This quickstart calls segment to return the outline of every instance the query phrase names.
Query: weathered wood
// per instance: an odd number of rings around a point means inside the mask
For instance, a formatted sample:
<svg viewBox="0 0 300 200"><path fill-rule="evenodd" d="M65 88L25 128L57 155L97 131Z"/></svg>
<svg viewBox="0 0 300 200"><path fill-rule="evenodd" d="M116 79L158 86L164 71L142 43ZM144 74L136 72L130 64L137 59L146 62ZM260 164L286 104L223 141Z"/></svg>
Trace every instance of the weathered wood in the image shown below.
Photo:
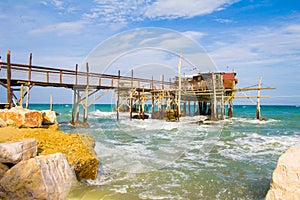
<svg viewBox="0 0 300 200"><path fill-rule="evenodd" d="M53 104L52 93L50 93L50 108L49 108L51 112L53 109Z"/></svg>
<svg viewBox="0 0 300 200"><path fill-rule="evenodd" d="M7 87L7 103L9 106L10 109L12 107L11 103L12 105L12 96L11 81L11 53L9 49L7 52L7 85L6 83Z"/></svg>
<svg viewBox="0 0 300 200"><path fill-rule="evenodd" d="M88 104L89 88L89 66L87 62L86 64L86 84L85 97L84 112L84 117L83 122L86 123L88 119Z"/></svg>
<svg viewBox="0 0 300 200"><path fill-rule="evenodd" d="M74 125L75 125L75 120L76 114L78 109L77 108L78 104L76 91L76 87L78 83L78 64L76 64L75 69L75 81L74 85L75 87L73 89L73 100L72 115L71 124Z"/></svg>
<svg viewBox="0 0 300 200"><path fill-rule="evenodd" d="M212 108L212 116L211 116L213 120L216 120L217 118L217 104L216 89L216 78L214 73L212 73L212 77L213 93Z"/></svg>
<svg viewBox="0 0 300 200"><path fill-rule="evenodd" d="M260 106L260 90L262 79L262 77L259 77L258 85L257 96L257 100L256 115L256 119L260 120L261 119Z"/></svg>
<svg viewBox="0 0 300 200"><path fill-rule="evenodd" d="M62 80L63 74L62 70L61 69L59 75L60 73L60 84L62 84L63 78Z"/></svg>
<svg viewBox="0 0 300 200"><path fill-rule="evenodd" d="M119 120L119 108L120 104L119 106L120 96L120 70L118 70L118 80L117 85L118 89L117 98L117 103L116 107L117 111L117 120Z"/></svg>
<svg viewBox="0 0 300 200"><path fill-rule="evenodd" d="M21 103L19 103L20 107L23 107L23 103L24 93L24 86L22 83L20 90L20 98L19 102Z"/></svg>
<svg viewBox="0 0 300 200"><path fill-rule="evenodd" d="M30 92L31 86L30 87L31 82L30 84L31 80L31 73L32 67L31 69L32 63L32 53L30 53L29 59L28 74L28 78L27 89L26 100L26 104L25 108L27 109L29 105Z"/></svg>

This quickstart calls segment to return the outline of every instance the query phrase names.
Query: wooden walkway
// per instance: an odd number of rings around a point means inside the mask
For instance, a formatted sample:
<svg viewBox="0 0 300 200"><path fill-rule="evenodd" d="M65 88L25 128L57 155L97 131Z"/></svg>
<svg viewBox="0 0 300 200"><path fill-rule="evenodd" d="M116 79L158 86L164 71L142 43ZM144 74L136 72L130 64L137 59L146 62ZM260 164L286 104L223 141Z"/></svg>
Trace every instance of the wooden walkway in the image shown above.
<svg viewBox="0 0 300 200"><path fill-rule="evenodd" d="M114 90L116 94L117 98L116 108L117 112L117 118L119 118L119 109L125 106L129 108L131 119L134 105L138 107L139 117L144 119L144 109L146 101L151 101L153 117L158 111L158 118L163 118L167 116L163 115L166 109L175 110L178 121L180 114L180 108L183 106L186 114L187 102L189 111L191 102L198 103L198 114L206 114L211 113L212 118L216 119L219 118L218 109L218 103L221 110L221 118L224 119L225 107L225 103L228 102L228 114L232 116L232 102L234 98L257 98L260 107L260 98L267 98L264 96L260 96L260 90L273 89L275 88L262 88L259 83L258 87L246 88L234 88L236 79L223 80L223 78L229 76L236 76L232 73L209 73L190 78L180 78L180 73L174 82L164 80L163 74L160 80L147 79L134 77L134 72L131 70L131 76L121 76L120 70L114 75L97 73L89 71L88 63L86 63L86 72L78 71L78 65L75 66L75 70L71 70L41 66L32 65L32 54L30 54L29 63L27 64L11 63L10 52L8 50L6 62L0 62L1 71L0 72L0 84L7 89L7 103L10 108L15 100L16 104L23 105L23 99L26 98L26 108L29 103L30 89L35 86L46 87L56 87L72 89L74 91L72 119L73 124L79 120L79 108L82 104L84 112L83 117L83 122L87 122L88 114L88 107L103 96L108 90ZM258 90L258 96L234 96L238 92L250 91L248 90ZM92 103L88 100L91 95L95 95L98 91L103 91ZM15 94L15 90L20 92L19 99ZM154 111L154 105L159 109ZM203 80L204 75L207 79Z"/></svg>

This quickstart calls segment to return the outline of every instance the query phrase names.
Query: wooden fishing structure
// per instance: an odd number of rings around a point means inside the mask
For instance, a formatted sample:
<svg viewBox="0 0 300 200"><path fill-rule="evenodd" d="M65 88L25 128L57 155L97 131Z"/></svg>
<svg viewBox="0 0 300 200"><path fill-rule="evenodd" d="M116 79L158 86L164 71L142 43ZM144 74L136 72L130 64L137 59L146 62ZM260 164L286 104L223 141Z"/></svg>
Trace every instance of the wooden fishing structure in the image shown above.
<svg viewBox="0 0 300 200"><path fill-rule="evenodd" d="M141 78L134 77L134 70L131 71L131 76L121 76L120 70L114 75L90 72L88 63L86 63L86 72L78 71L78 65L75 66L75 70L71 70L41 66L36 66L32 64L32 53L30 55L28 64L20 64L11 62L11 52L7 51L6 62L0 62L1 69L0 84L7 89L7 101L5 105L8 108L17 105L23 106L23 100L26 99L25 106L28 108L30 96L30 91L34 86L67 88L73 90L73 103L71 124L75 124L80 123L87 124L88 116L88 108L102 97L109 91L114 90L116 98L116 106L117 118L119 121L119 112L128 112L130 118L146 119L149 116L144 113L151 113L152 119L165 119L171 121L179 121L181 116L190 115L207 115L212 120L225 119L225 104L228 108L227 112L228 116L233 116L233 100L236 98L257 98L257 118L260 119L260 98L269 98L266 96L261 96L259 91L264 90L275 89L271 87L261 87L261 77L257 87L245 88L235 88L238 81L235 72L219 72L199 73L192 75L182 75L180 70L181 66L181 54L178 66L178 76L174 77L174 80L165 81L162 74L160 80ZM257 96L236 96L237 92L258 90ZM80 110L83 114L82 121L80 119ZM93 94L96 98L89 100ZM16 94L17 90L20 94L18 98ZM150 110L148 105L152 105Z"/></svg>

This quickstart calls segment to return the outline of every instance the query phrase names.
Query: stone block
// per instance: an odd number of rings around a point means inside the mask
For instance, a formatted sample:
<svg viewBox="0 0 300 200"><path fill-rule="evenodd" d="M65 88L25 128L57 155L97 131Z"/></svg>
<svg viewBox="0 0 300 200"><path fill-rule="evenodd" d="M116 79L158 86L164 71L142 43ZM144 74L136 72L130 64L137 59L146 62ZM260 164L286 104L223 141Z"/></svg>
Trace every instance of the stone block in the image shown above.
<svg viewBox="0 0 300 200"><path fill-rule="evenodd" d="M45 199L49 200L53 199L57 200L64 199L69 192L72 186L77 182L76 177L73 171L70 167L64 155L60 153L55 153L57 154L53 154L42 156L38 156L25 161L19 163L6 172L0 181L0 185L2 196L7 197L10 199L36 199L40 200Z"/></svg>
<svg viewBox="0 0 300 200"><path fill-rule="evenodd" d="M267 194L266 199L267 200L273 200L286 199L293 200L300 199L300 148L290 148L282 155L281 155L279 159L276 167L273 173L271 182L270 189Z"/></svg>
<svg viewBox="0 0 300 200"><path fill-rule="evenodd" d="M6 125L10 126L23 127L28 128L32 128L41 127L42 125L43 117L42 113L38 111L25 109L20 107L14 107L10 109L4 109L0 110L0 118Z"/></svg>
<svg viewBox="0 0 300 200"><path fill-rule="evenodd" d="M19 142L1 143L0 144L0 162L3 163L11 163L15 164L23 160L27 160L37 155L37 142L35 139L31 138L27 138Z"/></svg>
<svg viewBox="0 0 300 200"><path fill-rule="evenodd" d="M42 111L41 111L43 115L43 120L42 124L44 125L48 125L57 124L56 112L54 111L48 110L44 110Z"/></svg>

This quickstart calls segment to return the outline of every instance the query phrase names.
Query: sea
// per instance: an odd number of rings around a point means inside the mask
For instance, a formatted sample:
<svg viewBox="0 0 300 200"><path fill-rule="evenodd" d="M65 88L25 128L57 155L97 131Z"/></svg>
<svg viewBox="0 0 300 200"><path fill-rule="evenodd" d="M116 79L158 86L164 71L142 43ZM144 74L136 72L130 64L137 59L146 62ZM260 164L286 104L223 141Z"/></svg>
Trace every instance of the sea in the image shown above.
<svg viewBox="0 0 300 200"><path fill-rule="evenodd" d="M256 105L234 105L234 117L218 121L206 121L204 116L188 116L180 118L180 122L168 122L164 120L151 119L151 113L149 119L144 120L134 119L130 120L129 113L120 113L119 120L112 104L97 104L89 107L89 128L74 127L70 125L72 105L68 104L56 104L52 107L58 114L58 119L60 130L70 133L84 133L92 135L96 142L95 150L101 163L98 170L98 179L83 181L70 192L66 199L72 200L115 199L133 200L138 199L189 199L193 200L204 199L264 199L269 189L273 170L276 166L278 158L290 147L300 147L300 106L278 106L270 105L261 107L261 114L265 121L256 120ZM40 110L49 109L49 105L43 104L31 104L30 109Z"/></svg>

